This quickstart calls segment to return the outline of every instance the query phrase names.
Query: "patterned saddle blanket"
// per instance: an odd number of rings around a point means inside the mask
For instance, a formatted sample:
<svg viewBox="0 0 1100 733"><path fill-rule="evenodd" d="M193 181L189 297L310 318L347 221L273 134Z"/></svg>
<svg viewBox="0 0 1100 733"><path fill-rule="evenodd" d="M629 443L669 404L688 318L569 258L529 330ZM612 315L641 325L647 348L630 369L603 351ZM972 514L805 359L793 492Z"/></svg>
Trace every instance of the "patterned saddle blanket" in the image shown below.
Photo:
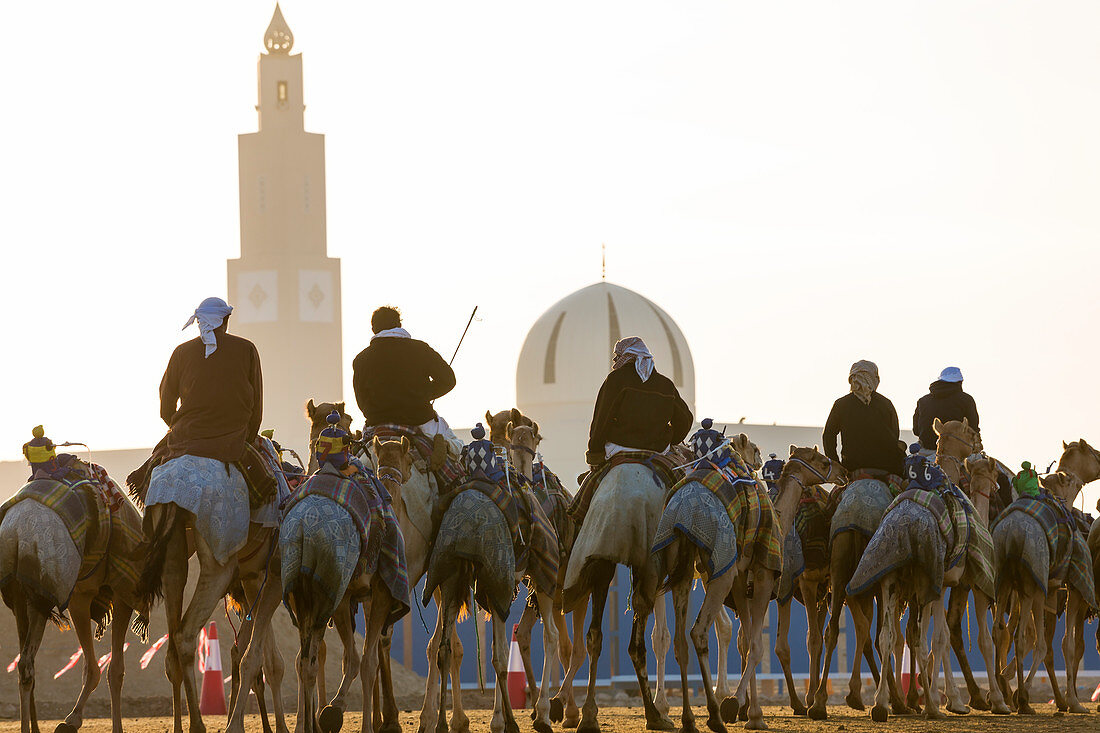
<svg viewBox="0 0 1100 733"><path fill-rule="evenodd" d="M355 523L360 539L360 552L356 573L360 575L377 573L382 579L394 600L391 622L403 616L410 608L409 582L403 538L398 521L392 509L384 499L387 494L379 481L369 469L362 468L352 477L323 470L312 474L289 498L285 506L287 513L296 504L307 496L319 496L329 499L345 510Z"/></svg>
<svg viewBox="0 0 1100 733"><path fill-rule="evenodd" d="M1050 570L1047 583L1067 584L1073 587L1092 608L1096 608L1095 589L1091 556L1083 536L1077 529L1078 521L1066 508L1059 499L1045 492L1037 498L1024 496L1017 499L1005 509L998 518L998 523L1013 512L1023 512L1035 519L1045 533L1050 555Z"/></svg>
<svg viewBox="0 0 1100 733"><path fill-rule="evenodd" d="M423 473L436 476L438 489L441 494L449 487L455 486L465 478L465 473L457 457L451 451L441 456L436 453L434 440L407 426L392 424L366 426L363 433L364 446L376 436L383 440L406 438L411 442L414 465Z"/></svg>
<svg viewBox="0 0 1100 733"><path fill-rule="evenodd" d="M583 480L576 495L568 509L568 513L578 525L582 524L593 497L601 482L614 467L629 463L636 463L644 465L652 471L656 480L666 491L677 484L684 475L684 470L676 468L684 456L675 451L665 454L643 451L622 451L588 473Z"/></svg>

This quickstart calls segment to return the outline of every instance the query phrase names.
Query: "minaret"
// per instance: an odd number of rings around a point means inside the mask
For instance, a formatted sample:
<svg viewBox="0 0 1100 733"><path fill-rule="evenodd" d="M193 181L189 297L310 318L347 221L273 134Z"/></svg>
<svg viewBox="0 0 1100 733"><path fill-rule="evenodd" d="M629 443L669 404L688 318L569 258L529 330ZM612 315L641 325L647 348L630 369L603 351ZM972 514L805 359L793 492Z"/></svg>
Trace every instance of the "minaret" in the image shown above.
<svg viewBox="0 0 1100 733"><path fill-rule="evenodd" d="M274 428L278 442L301 451L306 447L309 428L303 408L308 399L333 403L342 399L342 362L340 260L327 257L324 135L305 132L301 54L290 54L294 38L277 4L258 63L259 132L239 134L240 258L228 260L228 294L235 309L229 330L253 341L260 352L264 383L264 428Z"/></svg>

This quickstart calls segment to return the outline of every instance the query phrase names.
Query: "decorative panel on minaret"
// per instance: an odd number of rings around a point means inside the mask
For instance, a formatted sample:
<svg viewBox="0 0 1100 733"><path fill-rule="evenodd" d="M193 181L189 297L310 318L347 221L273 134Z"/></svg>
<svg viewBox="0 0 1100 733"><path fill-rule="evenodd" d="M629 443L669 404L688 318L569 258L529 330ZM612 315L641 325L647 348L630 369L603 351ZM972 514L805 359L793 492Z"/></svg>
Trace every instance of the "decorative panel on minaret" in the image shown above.
<svg viewBox="0 0 1100 733"><path fill-rule="evenodd" d="M327 256L324 135L305 132L301 54L291 54L293 36L277 5L264 39L265 52L258 58L258 132L239 135L240 258L228 260L228 293L235 310L229 328L255 343L260 353L264 383L264 428L274 428L277 441L301 452L307 446L309 426L303 414L306 400L333 402L342 400L342 362L340 262Z"/></svg>

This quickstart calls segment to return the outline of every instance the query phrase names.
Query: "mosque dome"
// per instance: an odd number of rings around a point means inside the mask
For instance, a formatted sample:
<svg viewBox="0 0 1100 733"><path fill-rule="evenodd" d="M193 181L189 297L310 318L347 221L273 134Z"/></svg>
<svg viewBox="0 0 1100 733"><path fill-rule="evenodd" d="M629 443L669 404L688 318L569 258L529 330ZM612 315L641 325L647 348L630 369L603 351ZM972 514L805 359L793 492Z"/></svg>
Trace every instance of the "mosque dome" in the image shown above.
<svg viewBox="0 0 1100 733"><path fill-rule="evenodd" d="M667 313L651 301L634 291L603 281L583 288L558 301L541 315L530 330L522 347L517 368L517 405L537 417L551 407L584 406L589 417L599 389L610 369L614 344L622 337L640 336L654 355L656 369L674 382L684 400L694 410L694 367L688 343L680 329Z"/></svg>

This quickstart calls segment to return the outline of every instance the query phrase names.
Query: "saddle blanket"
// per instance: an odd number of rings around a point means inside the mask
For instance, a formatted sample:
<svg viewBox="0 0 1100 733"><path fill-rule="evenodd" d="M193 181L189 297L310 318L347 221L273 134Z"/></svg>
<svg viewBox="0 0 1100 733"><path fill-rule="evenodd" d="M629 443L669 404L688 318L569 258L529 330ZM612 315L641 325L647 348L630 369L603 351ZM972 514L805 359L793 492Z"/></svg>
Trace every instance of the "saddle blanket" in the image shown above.
<svg viewBox="0 0 1100 733"><path fill-rule="evenodd" d="M433 468L434 439L420 433L410 426L391 424L366 426L363 433L364 444L369 444L374 437L384 440L406 438L410 441L415 463L420 472L434 474L437 480L437 489L441 494L448 487L454 486L465 478L465 473L457 457L452 452L448 451L445 458L439 466Z"/></svg>
<svg viewBox="0 0 1100 733"><path fill-rule="evenodd" d="M628 463L637 463L647 466L653 473L655 481L666 490L676 485L684 475L684 471L677 468L677 462L682 456L675 453L671 455L646 451L621 451L590 471L581 484L567 512L578 525L582 524L593 497L601 482L613 468Z"/></svg>
<svg viewBox="0 0 1100 733"><path fill-rule="evenodd" d="M974 507L967 496L956 488L938 492L912 489L902 492L887 509L887 513L901 502L910 501L929 510L936 519L938 527L948 549L945 561L945 571L953 568L965 558L969 565L968 572L972 585L990 598L994 597L993 543L989 530L977 515Z"/></svg>
<svg viewBox="0 0 1100 733"><path fill-rule="evenodd" d="M572 498L556 475L542 464L538 463L533 468L533 478L529 486L556 534L559 548L559 570L564 570L565 563L575 541L577 532L577 525L569 515L568 511Z"/></svg>
<svg viewBox="0 0 1100 733"><path fill-rule="evenodd" d="M831 501L835 507L830 523L830 539L834 539L840 532L855 531L870 539L875 533L881 522L882 516L894 498L889 487L883 482L877 479L866 479L851 482L846 486L834 490L831 495Z"/></svg>
<svg viewBox="0 0 1100 733"><path fill-rule="evenodd" d="M827 510L831 501L830 493L818 484L807 488L799 502L794 519L793 528L798 537L803 557L807 558L807 565L814 569L829 566L829 544L830 516Z"/></svg>
<svg viewBox="0 0 1100 733"><path fill-rule="evenodd" d="M1091 608L1096 608L1095 590L1091 554L1080 532L1076 531L1076 519L1069 514L1060 500L1045 492L1038 498L1024 496L1017 499L1004 510L998 521L1015 511L1023 512L1034 518L1044 531L1050 553L1050 573L1046 583L1067 584L1074 587ZM1045 580L1036 576L1036 581L1043 587ZM1029 568L1034 576L1036 570Z"/></svg>
<svg viewBox="0 0 1100 733"><path fill-rule="evenodd" d="M384 500L384 488L369 469L362 469L351 478L333 470L322 469L309 477L290 497L285 506L286 512L307 496L317 496L329 499L346 511L356 525L360 541L359 561L355 571L359 575L378 573L394 598L391 622L403 616L410 608L409 582L403 538L398 521L391 507Z"/></svg>

